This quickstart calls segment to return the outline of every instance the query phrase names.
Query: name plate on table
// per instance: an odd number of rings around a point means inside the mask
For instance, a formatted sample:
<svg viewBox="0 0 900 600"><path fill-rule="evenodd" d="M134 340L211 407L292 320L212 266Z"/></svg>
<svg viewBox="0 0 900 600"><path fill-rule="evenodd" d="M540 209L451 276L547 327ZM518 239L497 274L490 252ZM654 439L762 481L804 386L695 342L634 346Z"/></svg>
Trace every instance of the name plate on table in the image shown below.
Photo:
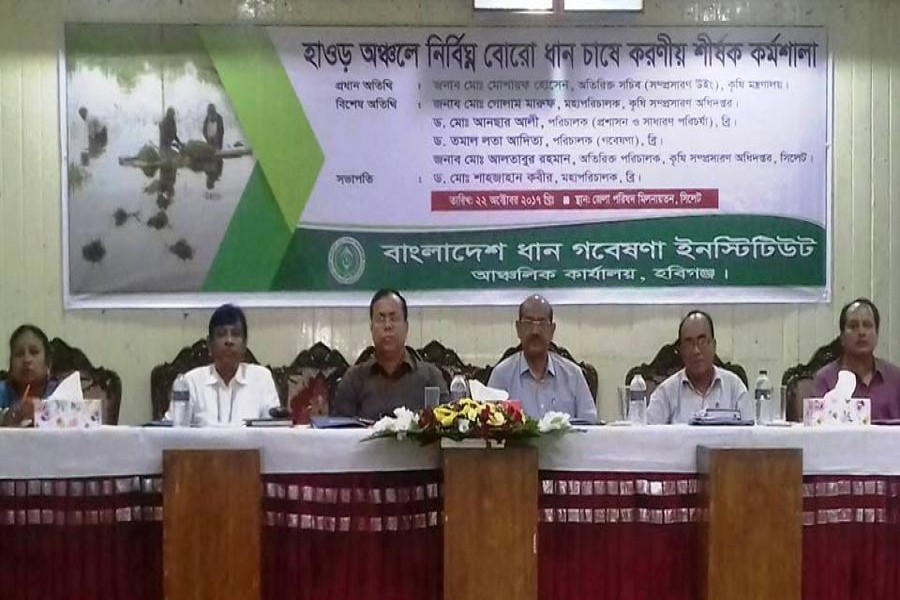
<svg viewBox="0 0 900 600"><path fill-rule="evenodd" d="M740 410L724 408L710 408L699 409L689 421L689 425L700 426L751 426L755 423L751 420L743 420Z"/></svg>
<svg viewBox="0 0 900 600"><path fill-rule="evenodd" d="M35 427L51 429L87 428L96 427L102 424L102 400L98 399L70 400L58 399L46 399L41 401L39 408L35 415Z"/></svg>
<svg viewBox="0 0 900 600"><path fill-rule="evenodd" d="M809 426L846 425L867 425L871 423L871 403L869 398L851 398L844 400L831 399L827 401L822 398L806 398L804 402L804 413L803 424Z"/></svg>

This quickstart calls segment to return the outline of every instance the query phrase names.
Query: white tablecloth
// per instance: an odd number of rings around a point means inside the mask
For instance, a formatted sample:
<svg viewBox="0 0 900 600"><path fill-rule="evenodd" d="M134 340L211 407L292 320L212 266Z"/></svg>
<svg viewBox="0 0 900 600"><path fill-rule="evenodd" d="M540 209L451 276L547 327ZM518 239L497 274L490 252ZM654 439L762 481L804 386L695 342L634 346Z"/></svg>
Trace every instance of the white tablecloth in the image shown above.
<svg viewBox="0 0 900 600"><path fill-rule="evenodd" d="M380 440L361 442L370 432L361 430L265 429L174 429L123 427L104 427L92 430L0 430L0 479L142 475L161 473L163 449L260 448L263 469L267 473L365 472L372 471L428 469L439 467L439 447L421 447L410 441ZM900 427L838 427L820 428L647 426L643 427L591 427L585 432L553 437L539 441L540 468L552 470L696 473L696 449L698 445L721 447L802 448L804 455L804 474L900 475Z"/></svg>

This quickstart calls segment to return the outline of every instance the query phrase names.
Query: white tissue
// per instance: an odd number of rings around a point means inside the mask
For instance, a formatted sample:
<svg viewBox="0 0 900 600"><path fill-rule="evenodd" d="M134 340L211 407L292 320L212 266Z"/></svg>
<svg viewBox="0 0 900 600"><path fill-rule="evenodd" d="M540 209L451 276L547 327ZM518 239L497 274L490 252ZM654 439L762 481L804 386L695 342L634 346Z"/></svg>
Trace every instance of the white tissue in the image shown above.
<svg viewBox="0 0 900 600"><path fill-rule="evenodd" d="M826 425L866 425L871 423L871 404L870 399L862 398L851 398L856 388L856 375L849 371L843 370L839 372L836 386L821 398L805 398L804 403L804 424L813 426Z"/></svg>
<svg viewBox="0 0 900 600"><path fill-rule="evenodd" d="M76 371L67 376L62 382L60 382L53 392L46 400L61 400L78 401L80 402L84 400L81 384L80 373Z"/></svg>
<svg viewBox="0 0 900 600"><path fill-rule="evenodd" d="M501 389L491 388L484 385L476 380L469 380L470 393L473 400L481 402L493 402L504 401L508 399L509 395L507 391Z"/></svg>
<svg viewBox="0 0 900 600"><path fill-rule="evenodd" d="M80 374L76 371L61 382L49 397L41 401L35 412L35 427L42 428L62 429L67 428L89 428L101 425L102 419L102 401L98 399L84 399L81 385Z"/></svg>
<svg viewBox="0 0 900 600"><path fill-rule="evenodd" d="M838 379L835 388L827 392L823 398L826 402L833 401L843 402L850 398L854 392L856 387L856 375L850 371L842 370L838 372Z"/></svg>

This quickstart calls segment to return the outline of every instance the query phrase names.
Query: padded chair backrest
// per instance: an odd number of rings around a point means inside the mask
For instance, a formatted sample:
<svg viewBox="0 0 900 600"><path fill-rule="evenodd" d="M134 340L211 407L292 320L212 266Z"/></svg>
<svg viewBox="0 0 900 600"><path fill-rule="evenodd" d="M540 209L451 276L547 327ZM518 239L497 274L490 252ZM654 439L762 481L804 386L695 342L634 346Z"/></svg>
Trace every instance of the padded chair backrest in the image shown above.
<svg viewBox="0 0 900 600"><path fill-rule="evenodd" d="M51 374L56 380L61 380L78 370L80 376L83 394L86 399L98 399L102 400L103 413L102 418L104 424L117 425L121 406L122 388L121 379L117 373L109 369L94 366L81 349L71 346L59 338L55 338L50 341L51 349Z"/></svg>
<svg viewBox="0 0 900 600"><path fill-rule="evenodd" d="M817 371L840 357L841 353L840 337L838 336L828 344L822 346L815 351L808 363L800 363L786 370L782 377L781 385L785 387L786 393L785 404L787 420L800 422L803 418L803 400L812 396L812 381Z"/></svg>
<svg viewBox="0 0 900 600"><path fill-rule="evenodd" d="M423 360L436 366L441 372L449 388L449 386L454 375L461 373L468 379L477 379L483 369L474 365L463 362L455 351L446 347L437 340L433 340L417 351Z"/></svg>
<svg viewBox="0 0 900 600"><path fill-rule="evenodd" d="M283 367L271 368L282 406L289 407L293 411L299 411L300 422L305 421L309 416L328 415L330 404L338 383L349 366L341 353L330 348L321 342L316 342L313 346L300 352L290 365Z"/></svg>

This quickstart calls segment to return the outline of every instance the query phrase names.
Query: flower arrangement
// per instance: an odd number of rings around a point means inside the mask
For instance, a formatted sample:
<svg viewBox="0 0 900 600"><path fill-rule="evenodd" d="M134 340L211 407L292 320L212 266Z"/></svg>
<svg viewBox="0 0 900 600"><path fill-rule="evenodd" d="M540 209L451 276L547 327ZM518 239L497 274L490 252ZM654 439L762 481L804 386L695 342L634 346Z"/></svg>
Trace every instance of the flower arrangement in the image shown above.
<svg viewBox="0 0 900 600"><path fill-rule="evenodd" d="M539 422L524 414L519 403L506 401L498 402L480 402L466 398L453 403L445 404L416 413L404 407L394 409L394 416L385 416L373 425L373 433L369 439L392 437L402 440L408 437L426 445L443 438L459 441L474 439L480 439L501 443L531 439L548 433L573 431L568 413L548 412Z"/></svg>

